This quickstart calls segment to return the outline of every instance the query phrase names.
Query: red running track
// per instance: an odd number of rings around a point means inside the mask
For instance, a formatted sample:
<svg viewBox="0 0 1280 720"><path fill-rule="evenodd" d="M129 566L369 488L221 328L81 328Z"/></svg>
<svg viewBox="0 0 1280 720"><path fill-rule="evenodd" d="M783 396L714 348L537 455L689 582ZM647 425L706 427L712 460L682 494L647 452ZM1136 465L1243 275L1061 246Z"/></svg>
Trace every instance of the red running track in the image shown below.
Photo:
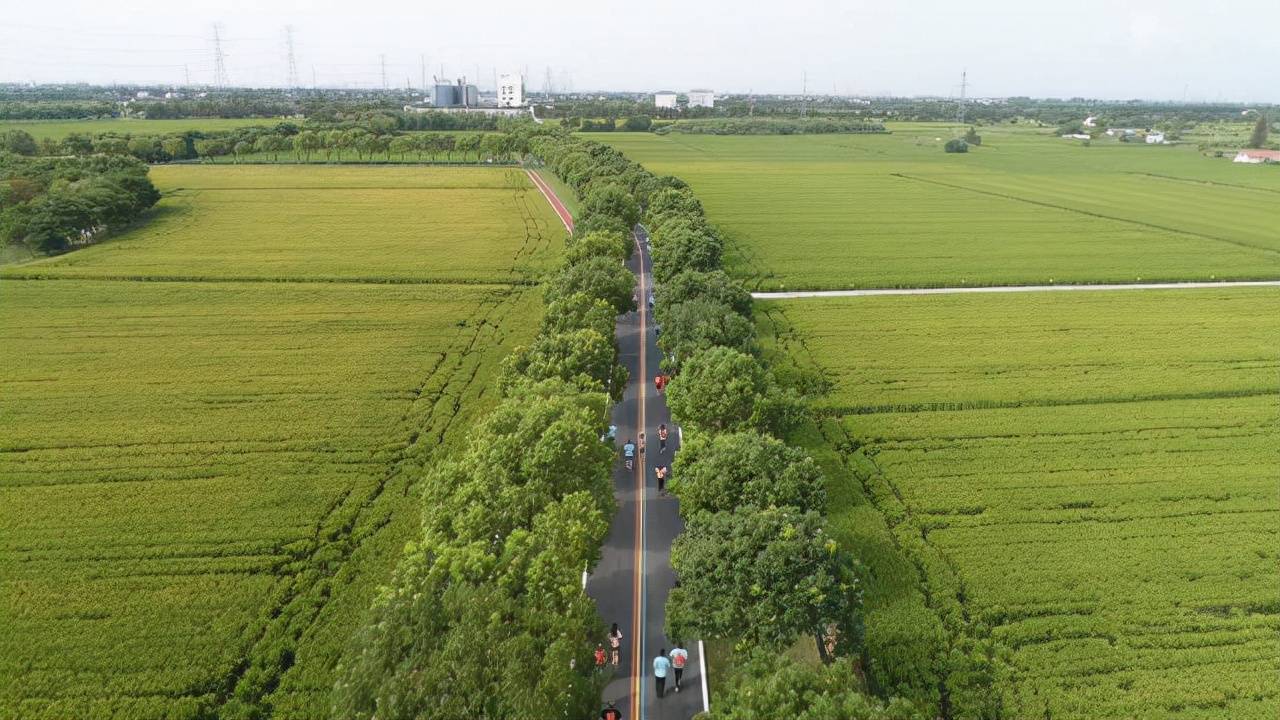
<svg viewBox="0 0 1280 720"><path fill-rule="evenodd" d="M556 195L554 191L539 175L536 171L526 169L526 171L529 177L538 188L558 215L569 232L572 233L574 228L574 222L571 214Z"/></svg>

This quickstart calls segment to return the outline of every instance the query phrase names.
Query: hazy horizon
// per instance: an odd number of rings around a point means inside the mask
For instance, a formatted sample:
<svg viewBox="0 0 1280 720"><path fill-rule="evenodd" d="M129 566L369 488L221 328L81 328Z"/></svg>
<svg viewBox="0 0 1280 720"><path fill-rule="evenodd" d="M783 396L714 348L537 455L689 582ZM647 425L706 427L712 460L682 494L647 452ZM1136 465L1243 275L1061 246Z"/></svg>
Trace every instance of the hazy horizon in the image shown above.
<svg viewBox="0 0 1280 720"><path fill-rule="evenodd" d="M214 84L213 25L219 24L228 84L247 87L283 87L289 77L285 26L292 26L299 86L381 88L384 57L388 87L420 86L423 76L467 77L491 88L495 72L523 72L530 92L543 90L549 69L554 90L637 92L708 87L721 93L812 94L951 97L959 94L961 72L968 70L969 96L1213 102L1280 102L1280 52L1264 32L1246 34L1239 29L1280 25L1280 4L1263 7L1241 0L1227 0L1211 7L1182 0L1162 4L1084 0L1070 7L1035 9L1015 0L982 0L963 8L929 1L904 8L861 2L840 3L803 0L785 6L739 7L724 0L694 3L659 0L643 5L608 8L579 0L530 7L501 0L482 7L381 3L354 7L329 0L271 3L137 0L126 14L87 0L56 0L10 8L0 30L0 82L185 85Z"/></svg>

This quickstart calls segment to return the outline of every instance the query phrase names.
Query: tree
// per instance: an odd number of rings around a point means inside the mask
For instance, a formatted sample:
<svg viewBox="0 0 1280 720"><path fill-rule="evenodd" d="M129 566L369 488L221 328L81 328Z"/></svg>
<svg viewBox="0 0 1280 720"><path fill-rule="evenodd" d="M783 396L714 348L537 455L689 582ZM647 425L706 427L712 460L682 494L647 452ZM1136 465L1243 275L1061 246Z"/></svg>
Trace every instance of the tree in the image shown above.
<svg viewBox="0 0 1280 720"><path fill-rule="evenodd" d="M36 155L39 149L34 137L24 130L14 129L0 135L0 148L19 155L30 156Z"/></svg>
<svg viewBox="0 0 1280 720"><path fill-rule="evenodd" d="M492 550L515 529L528 529L549 504L577 492L587 492L600 512L612 511L613 501L610 473L612 449L598 440L605 423L605 396L599 393L566 393L550 396L527 393L505 400L472 431L465 451L457 458L437 463L424 479L424 496L432 499L424 506L423 525L426 545L480 543Z"/></svg>
<svg viewBox="0 0 1280 720"><path fill-rule="evenodd" d="M417 146L415 140L412 136L397 136L391 140L389 147L390 152L398 154L403 161L406 154L415 150Z"/></svg>
<svg viewBox="0 0 1280 720"><path fill-rule="evenodd" d="M292 143L295 153L301 154L304 160L309 162L312 153L317 150L321 149L324 145L324 139L320 134L314 131L307 130L294 135L292 139Z"/></svg>
<svg viewBox="0 0 1280 720"><path fill-rule="evenodd" d="M716 346L721 346L752 354L757 351L755 327L751 320L735 311L727 305L710 298L697 298L664 308L662 330L658 342L675 367L695 352Z"/></svg>
<svg viewBox="0 0 1280 720"><path fill-rule="evenodd" d="M682 271L691 270L703 272L709 272L720 268L723 248L720 239L712 235L682 230L672 231L652 234L652 268L655 279L660 283L666 282Z"/></svg>
<svg viewBox="0 0 1280 720"><path fill-rule="evenodd" d="M1266 145L1269 134L1269 126L1268 121L1265 115L1259 113L1253 129L1250 136L1248 148L1262 148Z"/></svg>
<svg viewBox="0 0 1280 720"><path fill-rule="evenodd" d="M584 391L611 391L619 397L623 386L615 381L616 365L616 349L611 331L607 336L592 328L583 328L559 333L542 333L526 348L519 348L503 361L503 377L500 384L505 389L519 382L519 375L537 382L549 379L557 379L570 383ZM617 378L625 384L625 375Z"/></svg>
<svg viewBox="0 0 1280 720"><path fill-rule="evenodd" d="M970 145L980 146L982 142L982 138L977 132L975 127L971 126L964 135L963 140Z"/></svg>
<svg viewBox="0 0 1280 720"><path fill-rule="evenodd" d="M886 706L861 691L862 682L850 658L843 658L827 665L802 664L784 653L755 652L731 674L729 684L706 720L775 720L780 717L794 720L926 720L907 701L896 698Z"/></svg>
<svg viewBox="0 0 1280 720"><path fill-rule="evenodd" d="M852 562L824 530L822 517L817 512L801 512L793 508L749 508L739 512L700 513L688 519L686 529L673 543L670 562L681 584L671 591L667 605L667 636L741 640L774 649L789 645L802 635L822 635L831 623L842 627L851 625L858 592Z"/></svg>
<svg viewBox="0 0 1280 720"><path fill-rule="evenodd" d="M672 379L667 391L667 402L674 416L682 423L694 429L704 431L729 431L753 428L777 434L785 433L803 417L803 403L795 393L778 388L767 370L754 358L737 350L724 347L715 347L695 353L681 363L680 372Z"/></svg>
<svg viewBox="0 0 1280 720"><path fill-rule="evenodd" d="M629 116L625 121L623 125L624 130L630 132L648 132L652 126L652 118L646 115L638 115L634 116Z"/></svg>
<svg viewBox="0 0 1280 720"><path fill-rule="evenodd" d="M613 183L607 183L602 185L596 185L590 188L583 199L583 209L586 213L603 215L617 218L628 228L632 227L640 220L640 208L634 197L625 188Z"/></svg>
<svg viewBox="0 0 1280 720"><path fill-rule="evenodd" d="M607 337L614 332L616 311L607 301L579 292L555 300L547 304L542 323L542 333L560 333L585 328L590 328Z"/></svg>
<svg viewBox="0 0 1280 720"><path fill-rule="evenodd" d="M235 143L232 150L238 162L242 157L253 152L254 147L249 141L240 141Z"/></svg>
<svg viewBox="0 0 1280 720"><path fill-rule="evenodd" d="M161 140L161 147L165 155L170 159L181 159L187 157L187 142L185 138L179 137L170 137Z"/></svg>
<svg viewBox="0 0 1280 720"><path fill-rule="evenodd" d="M826 494L823 475L816 463L803 451L789 447L778 439L755 432L733 433L691 433L674 460L671 487L680 500L680 512L687 518L698 512L732 511L742 506L761 508L790 506L803 511L825 512Z"/></svg>
<svg viewBox="0 0 1280 720"><path fill-rule="evenodd" d="M574 237L570 238L565 260L566 264L573 264L597 257L611 258L619 263L625 261L628 256L629 243L625 236L610 232L591 232L580 235L576 233Z"/></svg>
<svg viewBox="0 0 1280 720"><path fill-rule="evenodd" d="M548 285L545 297L550 301L580 292L592 297L604 300L614 307L617 314L635 310L635 303L633 297L635 286L635 277L621 262L605 257L596 257L565 267Z"/></svg>
<svg viewBox="0 0 1280 720"><path fill-rule="evenodd" d="M461 152L465 161L467 153L473 151L477 152L477 161L481 140L479 135L473 134L468 134L457 138L455 145L457 150Z"/></svg>
<svg viewBox="0 0 1280 720"><path fill-rule="evenodd" d="M946 153L968 153L968 143L961 139L952 139L945 142L944 149Z"/></svg>

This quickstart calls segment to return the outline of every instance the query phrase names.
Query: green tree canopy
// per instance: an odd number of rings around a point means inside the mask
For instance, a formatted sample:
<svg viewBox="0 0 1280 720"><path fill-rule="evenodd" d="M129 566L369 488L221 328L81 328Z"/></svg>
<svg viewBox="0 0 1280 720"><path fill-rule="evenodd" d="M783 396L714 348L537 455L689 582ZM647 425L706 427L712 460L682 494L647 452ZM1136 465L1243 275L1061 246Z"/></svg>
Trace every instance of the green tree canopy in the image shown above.
<svg viewBox="0 0 1280 720"><path fill-rule="evenodd" d="M617 218L629 229L640 220L640 208L634 197L623 187L615 183L593 184L586 192L582 205L585 212Z"/></svg>
<svg viewBox="0 0 1280 720"><path fill-rule="evenodd" d="M691 433L674 459L671 488L680 500L682 515L689 517L696 513L730 511L742 506L761 508L790 506L803 510L825 512L826 493L823 475L816 463L803 451L789 447L778 439L755 432L733 433Z"/></svg>
<svg viewBox="0 0 1280 720"><path fill-rule="evenodd" d="M635 306L633 295L636 283L635 276L618 260L605 257L595 257L567 267L548 283L546 297L549 302L580 292L594 298L602 299L610 303L618 314L634 310Z"/></svg>
<svg viewBox="0 0 1280 720"><path fill-rule="evenodd" d="M655 292L658 302L654 314L659 324L667 323L667 308L676 306L693 299L704 299L727 305L735 312L748 318L752 317L752 299L749 291L721 270L702 272L694 270L686 270L678 273L657 287Z"/></svg>
<svg viewBox="0 0 1280 720"><path fill-rule="evenodd" d="M1269 125L1266 115L1259 113L1253 129L1250 136L1249 145L1250 148L1262 148L1266 145L1269 134Z"/></svg>
<svg viewBox="0 0 1280 720"><path fill-rule="evenodd" d="M629 255L630 244L626 236L614 232L604 231L595 231L582 234L575 233L569 240L565 260L566 264L575 264L596 257L610 258L619 263L624 262Z"/></svg>
<svg viewBox="0 0 1280 720"><path fill-rule="evenodd" d="M905 701L897 699L884 706L860 690L862 683L851 660L845 657L829 665L803 664L782 653L756 652L735 671L706 720L833 720L926 720L924 716Z"/></svg>
<svg viewBox="0 0 1280 720"><path fill-rule="evenodd" d="M793 508L746 509L741 512L702 513L689 518L685 530L672 545L671 562L681 584L670 593L667 606L667 636L718 639L744 639L751 644L774 648L785 647L801 636L824 632L828 624L848 625L857 601L858 590L851 563L823 528L823 519L817 512L801 512Z"/></svg>
<svg viewBox="0 0 1280 720"><path fill-rule="evenodd" d="M672 380L667 391L667 401L673 415L682 423L693 429L704 431L731 431L752 428L780 434L794 425L803 414L803 407L798 397L777 387L768 371L753 357L734 349L723 347L713 347L693 354L681 363L680 371Z"/></svg>
<svg viewBox="0 0 1280 720"><path fill-rule="evenodd" d="M674 305L664 307L662 329L658 342L676 367L695 352L716 346L728 347L746 353L753 353L757 350L754 323L725 304L709 298L696 298Z"/></svg>

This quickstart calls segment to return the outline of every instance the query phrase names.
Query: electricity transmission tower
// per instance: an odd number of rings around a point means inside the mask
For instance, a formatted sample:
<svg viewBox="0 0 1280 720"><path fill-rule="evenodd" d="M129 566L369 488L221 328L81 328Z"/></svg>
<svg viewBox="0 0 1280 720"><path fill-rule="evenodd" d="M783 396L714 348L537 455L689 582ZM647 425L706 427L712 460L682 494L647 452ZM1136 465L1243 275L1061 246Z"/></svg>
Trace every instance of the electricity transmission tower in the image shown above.
<svg viewBox="0 0 1280 720"><path fill-rule="evenodd" d="M553 90L552 70L548 65L545 69L544 89L544 95L547 100L550 100Z"/></svg>
<svg viewBox="0 0 1280 720"><path fill-rule="evenodd" d="M293 35L293 27L290 25L285 25L285 35L287 59L287 71L286 88L293 89L298 87L298 76L294 46Z"/></svg>
<svg viewBox="0 0 1280 720"><path fill-rule="evenodd" d="M216 22L213 26L213 36L215 63L214 76L214 85L220 89L226 87L229 83L225 63L225 57L222 48L220 34L221 27Z"/></svg>
<svg viewBox="0 0 1280 720"><path fill-rule="evenodd" d="M963 126L965 122L967 81L967 70L962 71L962 80L960 86L960 93L957 111L957 124Z"/></svg>
<svg viewBox="0 0 1280 720"><path fill-rule="evenodd" d="M420 58L421 88L424 93L427 91L427 87L425 63L425 54L421 54Z"/></svg>

